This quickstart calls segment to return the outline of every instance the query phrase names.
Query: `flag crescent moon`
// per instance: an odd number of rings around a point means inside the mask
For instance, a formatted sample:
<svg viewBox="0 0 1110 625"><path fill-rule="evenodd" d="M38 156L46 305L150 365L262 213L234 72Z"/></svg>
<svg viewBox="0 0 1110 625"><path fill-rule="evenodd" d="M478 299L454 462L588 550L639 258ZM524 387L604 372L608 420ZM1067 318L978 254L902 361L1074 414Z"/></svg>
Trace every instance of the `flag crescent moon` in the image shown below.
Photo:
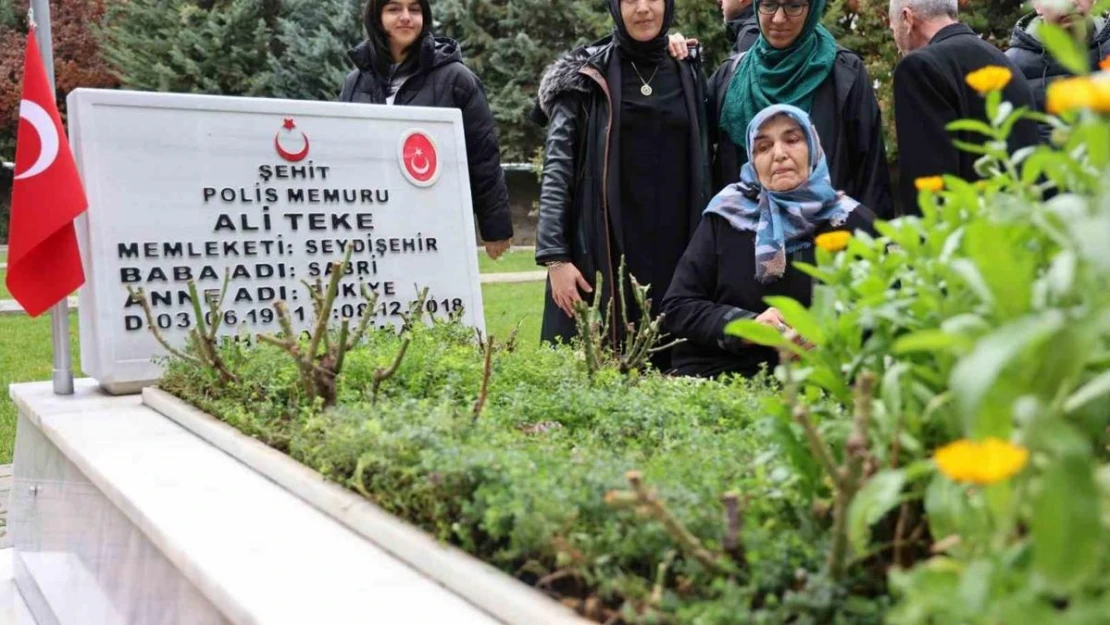
<svg viewBox="0 0 1110 625"><path fill-rule="evenodd" d="M430 171L431 167L430 161L427 157L423 157L424 167L416 167L416 159L415 157L411 159L410 164L412 167L414 174L421 177L426 175Z"/></svg>
<svg viewBox="0 0 1110 625"><path fill-rule="evenodd" d="M298 162L307 157L310 148L309 139L305 133L301 133L304 146L301 151L294 153L289 152L283 148L279 141L280 137L280 132L274 136L274 146L279 155L285 160L291 162Z"/></svg>
<svg viewBox="0 0 1110 625"><path fill-rule="evenodd" d="M40 138L41 149L37 160L29 169L15 176L13 180L23 180L39 175L48 169L56 160L59 150L59 137L53 119L45 109L33 101L23 99L20 105L20 118L24 119L34 127Z"/></svg>

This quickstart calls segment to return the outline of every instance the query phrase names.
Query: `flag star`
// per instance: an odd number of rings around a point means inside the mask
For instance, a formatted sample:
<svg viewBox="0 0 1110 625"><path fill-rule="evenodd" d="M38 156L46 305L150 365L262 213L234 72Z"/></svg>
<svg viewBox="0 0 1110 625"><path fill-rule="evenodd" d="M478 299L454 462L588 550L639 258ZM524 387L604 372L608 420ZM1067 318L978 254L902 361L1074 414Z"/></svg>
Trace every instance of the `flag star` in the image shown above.
<svg viewBox="0 0 1110 625"><path fill-rule="evenodd" d="M417 149L415 152L415 156L423 156L423 150L421 149Z"/></svg>
<svg viewBox="0 0 1110 625"><path fill-rule="evenodd" d="M285 118L283 126L287 130L293 130L295 127L294 119L290 118Z"/></svg>

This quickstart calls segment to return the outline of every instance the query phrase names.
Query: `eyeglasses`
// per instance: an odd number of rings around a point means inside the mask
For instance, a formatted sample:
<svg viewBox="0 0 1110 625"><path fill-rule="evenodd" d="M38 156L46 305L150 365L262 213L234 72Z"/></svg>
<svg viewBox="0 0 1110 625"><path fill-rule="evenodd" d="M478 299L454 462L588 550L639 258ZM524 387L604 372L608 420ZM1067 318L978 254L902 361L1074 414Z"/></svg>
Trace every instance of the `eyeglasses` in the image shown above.
<svg viewBox="0 0 1110 625"><path fill-rule="evenodd" d="M765 15L774 16L781 8L787 17L797 17L801 16L809 5L809 2L761 2L759 6L759 12Z"/></svg>

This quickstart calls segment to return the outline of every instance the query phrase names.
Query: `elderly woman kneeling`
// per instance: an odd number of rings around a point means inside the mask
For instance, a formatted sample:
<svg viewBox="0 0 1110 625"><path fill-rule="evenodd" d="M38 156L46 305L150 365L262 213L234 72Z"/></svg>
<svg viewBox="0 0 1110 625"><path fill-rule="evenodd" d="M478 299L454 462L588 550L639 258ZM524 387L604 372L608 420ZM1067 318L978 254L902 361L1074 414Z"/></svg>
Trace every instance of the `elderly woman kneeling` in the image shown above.
<svg viewBox="0 0 1110 625"><path fill-rule="evenodd" d="M784 332L791 331L779 312L763 303L766 296L789 296L809 307L812 297L812 278L792 267L795 261L814 262L814 237L830 230L872 230L874 213L832 187L828 166L817 134L807 114L794 106L774 105L759 112L748 126L748 163L743 166L740 182L726 187L708 205L705 215L679 264L663 304L669 333L688 341L674 349L672 366L676 374L711 377L727 373L754 376L764 364L774 367L778 357L776 351L724 335L725 326L736 319L753 319Z"/></svg>

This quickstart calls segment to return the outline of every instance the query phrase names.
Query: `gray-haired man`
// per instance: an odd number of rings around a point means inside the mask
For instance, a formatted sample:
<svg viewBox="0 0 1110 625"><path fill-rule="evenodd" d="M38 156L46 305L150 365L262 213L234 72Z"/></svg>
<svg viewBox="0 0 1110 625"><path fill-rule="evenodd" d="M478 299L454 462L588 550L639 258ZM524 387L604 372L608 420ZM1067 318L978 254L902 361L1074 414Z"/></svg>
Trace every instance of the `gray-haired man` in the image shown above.
<svg viewBox="0 0 1110 625"><path fill-rule="evenodd" d="M957 20L957 0L890 0L890 22L896 44L904 57L894 71L895 117L899 149L900 194L903 214L918 214L916 178L950 174L969 180L979 179L973 167L978 155L958 151L952 144L953 137L972 143L982 143L985 137L974 133L949 133L945 127L952 121L968 118L987 121L985 99L966 83L966 75L988 65L1010 68L1014 76L1003 92L1004 99L1016 106L1035 107L1032 91L1023 75L1001 51L984 41L968 27ZM1009 139L1010 152L1039 142L1035 123L1025 121L1016 125Z"/></svg>

